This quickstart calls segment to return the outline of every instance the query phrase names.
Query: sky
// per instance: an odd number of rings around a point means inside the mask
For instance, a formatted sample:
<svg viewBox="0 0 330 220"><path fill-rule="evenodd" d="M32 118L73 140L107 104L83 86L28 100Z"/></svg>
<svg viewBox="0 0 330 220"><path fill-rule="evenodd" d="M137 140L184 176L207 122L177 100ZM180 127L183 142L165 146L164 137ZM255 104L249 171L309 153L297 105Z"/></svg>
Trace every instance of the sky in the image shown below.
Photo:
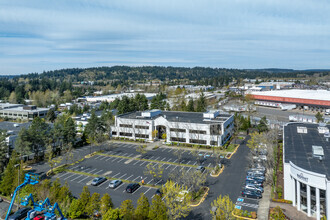
<svg viewBox="0 0 330 220"><path fill-rule="evenodd" d="M281 68L304 69L330 69L330 1L326 0L190 0L51 0L1 0L0 5L0 75L15 74L24 74L64 68L107 66L119 65L140 66L146 65L192 67L197 66L227 68Z"/></svg>

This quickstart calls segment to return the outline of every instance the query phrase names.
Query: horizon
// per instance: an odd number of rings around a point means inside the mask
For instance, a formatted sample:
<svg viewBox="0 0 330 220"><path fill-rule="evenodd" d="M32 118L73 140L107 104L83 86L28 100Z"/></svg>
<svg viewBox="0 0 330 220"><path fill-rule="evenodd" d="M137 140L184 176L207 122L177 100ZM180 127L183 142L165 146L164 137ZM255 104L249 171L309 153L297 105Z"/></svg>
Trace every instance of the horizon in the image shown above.
<svg viewBox="0 0 330 220"><path fill-rule="evenodd" d="M329 70L330 50L330 2L320 1L295 0L288 2L283 0L255 1L238 0L229 2L224 0L190 1L157 1L145 0L137 2L132 0L122 1L83 1L73 0L68 2L63 0L54 2L47 0L33 0L26 2L14 0L0 3L0 71L0 75L21 75L61 69L80 68L89 68L105 66L127 66L134 67L147 66L200 67L221 68L246 70L261 69Z"/></svg>

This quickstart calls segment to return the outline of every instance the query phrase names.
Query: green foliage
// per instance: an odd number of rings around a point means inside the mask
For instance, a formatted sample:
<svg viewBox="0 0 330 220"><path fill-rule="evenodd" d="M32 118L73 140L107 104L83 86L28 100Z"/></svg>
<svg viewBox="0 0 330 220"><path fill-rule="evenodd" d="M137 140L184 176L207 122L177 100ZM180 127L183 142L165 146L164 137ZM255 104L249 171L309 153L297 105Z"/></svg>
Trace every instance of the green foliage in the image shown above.
<svg viewBox="0 0 330 220"><path fill-rule="evenodd" d="M153 109L158 109L165 110L167 107L167 102L163 99L166 99L166 95L162 93L157 94L151 101L151 105L150 108Z"/></svg>
<svg viewBox="0 0 330 220"><path fill-rule="evenodd" d="M315 119L316 118L318 123L325 121L324 120L324 119L323 115L319 112L318 111L315 115Z"/></svg>
<svg viewBox="0 0 330 220"><path fill-rule="evenodd" d="M2 173L5 167L7 160L7 154L9 153L8 150L8 146L6 142L6 132L0 130L0 174Z"/></svg>
<svg viewBox="0 0 330 220"><path fill-rule="evenodd" d="M258 125L257 126L258 131L259 129L259 133L262 132L268 131L267 120L265 115L262 119L261 117L261 119Z"/></svg>
<svg viewBox="0 0 330 220"><path fill-rule="evenodd" d="M102 216L102 220L118 220L122 219L122 215L119 209L118 208L114 209L113 210L112 208L108 210L104 216Z"/></svg>
<svg viewBox="0 0 330 220"><path fill-rule="evenodd" d="M158 164L158 166L154 166L154 164L150 163L146 166L144 173L145 175L149 175L153 178L154 182L156 182L162 178L164 169L161 164Z"/></svg>
<svg viewBox="0 0 330 220"><path fill-rule="evenodd" d="M95 144L101 143L104 139L105 138L104 134L106 131L104 120L103 122L102 119L97 117L95 113L95 111L92 111L90 119L89 119L84 131L85 135L87 136L90 143Z"/></svg>
<svg viewBox="0 0 330 220"><path fill-rule="evenodd" d="M206 100L204 94L205 93L201 93L201 94L198 100L197 99L197 103L196 112L204 112L206 111L207 103L206 105Z"/></svg>
<svg viewBox="0 0 330 220"><path fill-rule="evenodd" d="M87 186L84 186L81 194L80 195L79 202L80 200L80 206L82 210L86 210L87 206L89 203L91 198L90 193L90 192Z"/></svg>
<svg viewBox="0 0 330 220"><path fill-rule="evenodd" d="M82 210L80 200L73 200L70 206L69 210L68 215L71 219L75 219L79 217L83 214L83 208Z"/></svg>
<svg viewBox="0 0 330 220"><path fill-rule="evenodd" d="M195 110L194 106L194 102L193 99L190 98L190 99L186 108L186 111L190 112L194 112Z"/></svg>
<svg viewBox="0 0 330 220"><path fill-rule="evenodd" d="M155 195L153 199L152 198L152 203L149 209L149 213L148 215L149 219L166 220L168 219L167 214L167 209L164 202L160 196L159 195Z"/></svg>
<svg viewBox="0 0 330 220"><path fill-rule="evenodd" d="M271 210L270 215L270 219L273 220L285 220L286 218L286 216L284 214L282 209L278 206L276 207L275 208Z"/></svg>
<svg viewBox="0 0 330 220"><path fill-rule="evenodd" d="M145 193L141 193L140 197L137 202L137 206L135 210L135 217L133 217L137 220L147 220L148 218L149 211L149 207L150 207L148 199L144 194Z"/></svg>
<svg viewBox="0 0 330 220"><path fill-rule="evenodd" d="M134 111L143 111L148 109L148 100L144 94L138 94L134 97L123 96L121 99L116 99L110 106L111 109L115 108L118 110L118 114L121 114Z"/></svg>
<svg viewBox="0 0 330 220"><path fill-rule="evenodd" d="M106 195L105 193L101 199L100 204L100 211L103 217L106 213L107 213L109 209L113 208L113 204L110 196L107 192Z"/></svg>
<svg viewBox="0 0 330 220"><path fill-rule="evenodd" d="M51 108L48 112L46 116L46 118L48 121L53 123L55 121L56 117L55 112L53 108Z"/></svg>
<svg viewBox="0 0 330 220"><path fill-rule="evenodd" d="M95 211L99 211L100 209L100 194L98 193L93 193L93 194L90 199L88 204L87 205L86 210L88 215L91 216L92 216Z"/></svg>
<svg viewBox="0 0 330 220"><path fill-rule="evenodd" d="M232 213L234 209L234 205L232 201L230 199L228 195L222 197L221 194L217 199L212 202L211 207L215 207L216 209L216 211L214 213L211 209L210 212L214 218L212 219L221 220L231 220L235 219L232 215Z"/></svg>
<svg viewBox="0 0 330 220"><path fill-rule="evenodd" d="M123 220L129 220L133 219L134 215L134 207L132 203L132 200L127 200L123 201L120 207L120 213L122 217Z"/></svg>

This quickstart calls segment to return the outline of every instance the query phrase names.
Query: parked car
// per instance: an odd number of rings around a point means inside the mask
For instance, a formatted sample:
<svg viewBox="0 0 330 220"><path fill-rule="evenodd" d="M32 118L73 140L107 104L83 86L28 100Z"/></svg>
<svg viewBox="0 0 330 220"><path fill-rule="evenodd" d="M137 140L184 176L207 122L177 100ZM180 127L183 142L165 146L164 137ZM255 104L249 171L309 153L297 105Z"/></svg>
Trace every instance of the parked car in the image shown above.
<svg viewBox="0 0 330 220"><path fill-rule="evenodd" d="M264 181L264 179L256 178L251 176L247 176L246 179L246 181L257 181L259 183L263 183Z"/></svg>
<svg viewBox="0 0 330 220"><path fill-rule="evenodd" d="M247 176L264 176L264 173L261 171L247 171Z"/></svg>
<svg viewBox="0 0 330 220"><path fill-rule="evenodd" d="M112 180L109 184L109 188L115 188L119 186L121 183L122 185L122 181L120 180Z"/></svg>
<svg viewBox="0 0 330 220"><path fill-rule="evenodd" d="M247 184L245 187L246 190L250 190L255 191L262 193L264 192L263 188L261 187L259 187L255 185L251 184Z"/></svg>
<svg viewBox="0 0 330 220"><path fill-rule="evenodd" d="M159 195L161 198L163 194L161 190L159 189L157 189L155 193L155 195Z"/></svg>
<svg viewBox="0 0 330 220"><path fill-rule="evenodd" d="M242 196L245 197L253 198L257 199L262 198L262 197L261 193L260 193L256 191L247 190L243 190L242 192Z"/></svg>
<svg viewBox="0 0 330 220"><path fill-rule="evenodd" d="M256 181L258 180L246 180L245 184L247 185L251 184L249 185L254 185L259 187L263 187L263 183L261 182Z"/></svg>
<svg viewBox="0 0 330 220"><path fill-rule="evenodd" d="M37 215L37 216L32 219L34 220L43 220L46 218L42 215Z"/></svg>
<svg viewBox="0 0 330 220"><path fill-rule="evenodd" d="M96 177L98 178L94 178L91 184L91 185L96 186L106 181L107 179L104 177Z"/></svg>
<svg viewBox="0 0 330 220"><path fill-rule="evenodd" d="M203 173L205 171L205 167L203 166L198 166L196 169L196 171L199 171Z"/></svg>
<svg viewBox="0 0 330 220"><path fill-rule="evenodd" d="M24 220L27 216L27 213L32 209L29 207L25 207L18 210L18 211L11 215L10 215L8 219L11 220L19 220L24 218Z"/></svg>
<svg viewBox="0 0 330 220"><path fill-rule="evenodd" d="M266 177L262 174L257 174L253 173L255 174L247 175L247 177L250 177L262 179L264 180L265 178Z"/></svg>
<svg viewBox="0 0 330 220"><path fill-rule="evenodd" d="M140 187L141 186L137 183L133 183L129 184L126 188L126 192L128 193L132 193Z"/></svg>

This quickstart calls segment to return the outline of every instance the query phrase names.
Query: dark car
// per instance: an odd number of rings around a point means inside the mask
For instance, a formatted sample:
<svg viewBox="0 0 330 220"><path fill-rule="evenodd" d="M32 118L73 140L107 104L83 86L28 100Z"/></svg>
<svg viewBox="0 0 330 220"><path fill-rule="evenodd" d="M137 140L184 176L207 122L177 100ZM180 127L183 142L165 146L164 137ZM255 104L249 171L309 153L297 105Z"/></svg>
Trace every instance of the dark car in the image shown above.
<svg viewBox="0 0 330 220"><path fill-rule="evenodd" d="M242 196L245 197L253 198L257 199L262 198L262 194L261 193L257 191L247 190L243 190L242 192Z"/></svg>
<svg viewBox="0 0 330 220"><path fill-rule="evenodd" d="M19 220L24 218L24 219L26 218L28 213L31 209L30 207L25 207L18 210L18 211L11 215L10 215L8 219L11 220Z"/></svg>
<svg viewBox="0 0 330 220"><path fill-rule="evenodd" d="M94 178L91 184L91 185L96 186L106 181L107 179L104 177L96 177L98 178Z"/></svg>
<svg viewBox="0 0 330 220"><path fill-rule="evenodd" d="M126 192L128 193L132 193L140 187L141 186L137 183L133 183L129 184L126 188Z"/></svg>
<svg viewBox="0 0 330 220"><path fill-rule="evenodd" d="M155 195L159 195L161 198L163 194L161 190L159 189L157 189L155 193Z"/></svg>
<svg viewBox="0 0 330 220"><path fill-rule="evenodd" d="M201 166L198 166L196 169L196 171L199 171L203 173L205 171L205 167Z"/></svg>

